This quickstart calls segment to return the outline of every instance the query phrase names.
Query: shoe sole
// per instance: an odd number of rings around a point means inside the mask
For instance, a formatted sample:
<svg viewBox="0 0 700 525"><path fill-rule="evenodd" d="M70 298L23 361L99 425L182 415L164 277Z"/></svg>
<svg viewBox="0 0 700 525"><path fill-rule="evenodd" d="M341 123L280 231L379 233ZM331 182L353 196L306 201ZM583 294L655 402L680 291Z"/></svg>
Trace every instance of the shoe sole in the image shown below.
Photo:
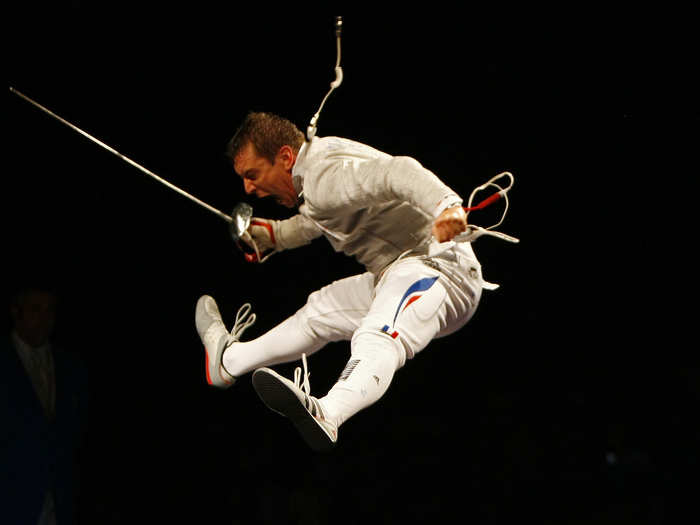
<svg viewBox="0 0 700 525"><path fill-rule="evenodd" d="M279 380L275 373L268 369L259 369L254 372L252 379L254 388L265 405L272 410L290 419L309 447L318 452L325 452L334 448L335 444L291 390Z"/></svg>

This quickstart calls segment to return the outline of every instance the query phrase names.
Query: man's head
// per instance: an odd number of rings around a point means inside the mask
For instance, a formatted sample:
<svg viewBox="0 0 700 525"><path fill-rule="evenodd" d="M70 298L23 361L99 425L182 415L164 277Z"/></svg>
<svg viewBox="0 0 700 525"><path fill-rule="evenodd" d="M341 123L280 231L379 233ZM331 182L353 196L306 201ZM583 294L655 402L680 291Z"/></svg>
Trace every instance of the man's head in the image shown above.
<svg viewBox="0 0 700 525"><path fill-rule="evenodd" d="M48 342L54 329L56 310L56 293L48 287L32 286L23 288L14 295L10 310L13 322L13 328L24 342L35 348L41 347Z"/></svg>
<svg viewBox="0 0 700 525"><path fill-rule="evenodd" d="M304 141L304 135L294 124L287 120L272 114L250 112L229 143L227 149L227 155L233 161L234 169L243 180L246 193L255 195L261 198L271 196L279 203L290 208L297 204L297 196L291 178L291 172L298 153Z"/></svg>

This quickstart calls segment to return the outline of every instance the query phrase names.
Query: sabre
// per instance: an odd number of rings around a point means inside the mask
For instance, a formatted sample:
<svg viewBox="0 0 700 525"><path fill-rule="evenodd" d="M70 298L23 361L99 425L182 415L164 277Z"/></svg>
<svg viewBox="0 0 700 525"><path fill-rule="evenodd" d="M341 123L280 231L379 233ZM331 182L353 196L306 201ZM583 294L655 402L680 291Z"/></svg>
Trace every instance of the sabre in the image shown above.
<svg viewBox="0 0 700 525"><path fill-rule="evenodd" d="M253 210L251 206L242 202L235 205L230 216L226 214L161 177L63 118L21 92L10 86L10 91L39 109L43 112L67 126L139 170L150 177L218 216L228 223L231 238L244 253L247 260L252 261L264 262L267 258L262 256L254 240L247 231L252 220ZM338 16L335 20L336 54L335 79L330 85L330 89L323 99L319 108L311 120L307 130L307 137L309 141L315 136L319 116L330 94L343 82L343 72L340 65L341 55L342 17ZM247 252L244 245L239 241L244 241L253 248L254 254Z"/></svg>
<svg viewBox="0 0 700 525"><path fill-rule="evenodd" d="M77 132L139 170L162 184L187 198L223 219L229 223L231 233L235 241L241 234L239 221L197 198L182 189L159 176L88 133L48 109L34 100L12 87L9 87L10 91L21 98L38 108L45 113Z"/></svg>

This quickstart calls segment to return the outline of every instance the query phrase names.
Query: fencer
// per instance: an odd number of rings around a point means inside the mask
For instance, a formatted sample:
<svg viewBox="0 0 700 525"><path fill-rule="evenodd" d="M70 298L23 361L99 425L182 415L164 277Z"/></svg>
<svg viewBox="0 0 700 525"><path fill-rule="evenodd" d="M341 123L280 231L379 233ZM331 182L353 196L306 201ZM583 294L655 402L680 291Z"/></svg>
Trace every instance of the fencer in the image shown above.
<svg viewBox="0 0 700 525"><path fill-rule="evenodd" d="M412 157L392 156L356 141L335 137L313 137L309 142L292 122L270 113L249 113L228 144L228 154L247 194L273 198L280 204L298 212L286 220L252 219L247 239L261 253L276 253L310 244L317 237L325 237L335 250L356 258L367 272L339 280L311 293L304 307L269 331L254 340L241 341L242 332L256 320L249 304L243 305L229 331L212 296L202 295L195 307L196 328L204 346L207 382L215 387L226 388L251 371L254 388L266 406L290 419L308 445L315 450L329 450L337 443L339 428L357 413L378 401L390 386L395 373L434 339L452 334L468 322L478 306L483 289L495 288L483 279L481 267L470 242L454 242L455 237L467 229L467 218L460 196ZM350 356L335 385L323 396L312 396L306 359L332 341L350 341ZM294 381L283 377L268 367L301 359L304 368L296 368ZM434 250L436 240L441 248Z"/></svg>

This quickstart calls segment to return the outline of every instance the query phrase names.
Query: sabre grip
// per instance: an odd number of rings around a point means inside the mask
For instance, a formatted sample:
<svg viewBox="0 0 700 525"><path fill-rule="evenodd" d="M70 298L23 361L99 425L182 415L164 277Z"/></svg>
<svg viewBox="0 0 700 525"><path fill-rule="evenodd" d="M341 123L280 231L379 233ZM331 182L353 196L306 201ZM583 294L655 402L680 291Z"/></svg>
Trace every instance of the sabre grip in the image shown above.
<svg viewBox="0 0 700 525"><path fill-rule="evenodd" d="M273 224L273 221L253 217L247 230L240 238L238 244L247 262L264 262L272 253L276 251L276 241Z"/></svg>

